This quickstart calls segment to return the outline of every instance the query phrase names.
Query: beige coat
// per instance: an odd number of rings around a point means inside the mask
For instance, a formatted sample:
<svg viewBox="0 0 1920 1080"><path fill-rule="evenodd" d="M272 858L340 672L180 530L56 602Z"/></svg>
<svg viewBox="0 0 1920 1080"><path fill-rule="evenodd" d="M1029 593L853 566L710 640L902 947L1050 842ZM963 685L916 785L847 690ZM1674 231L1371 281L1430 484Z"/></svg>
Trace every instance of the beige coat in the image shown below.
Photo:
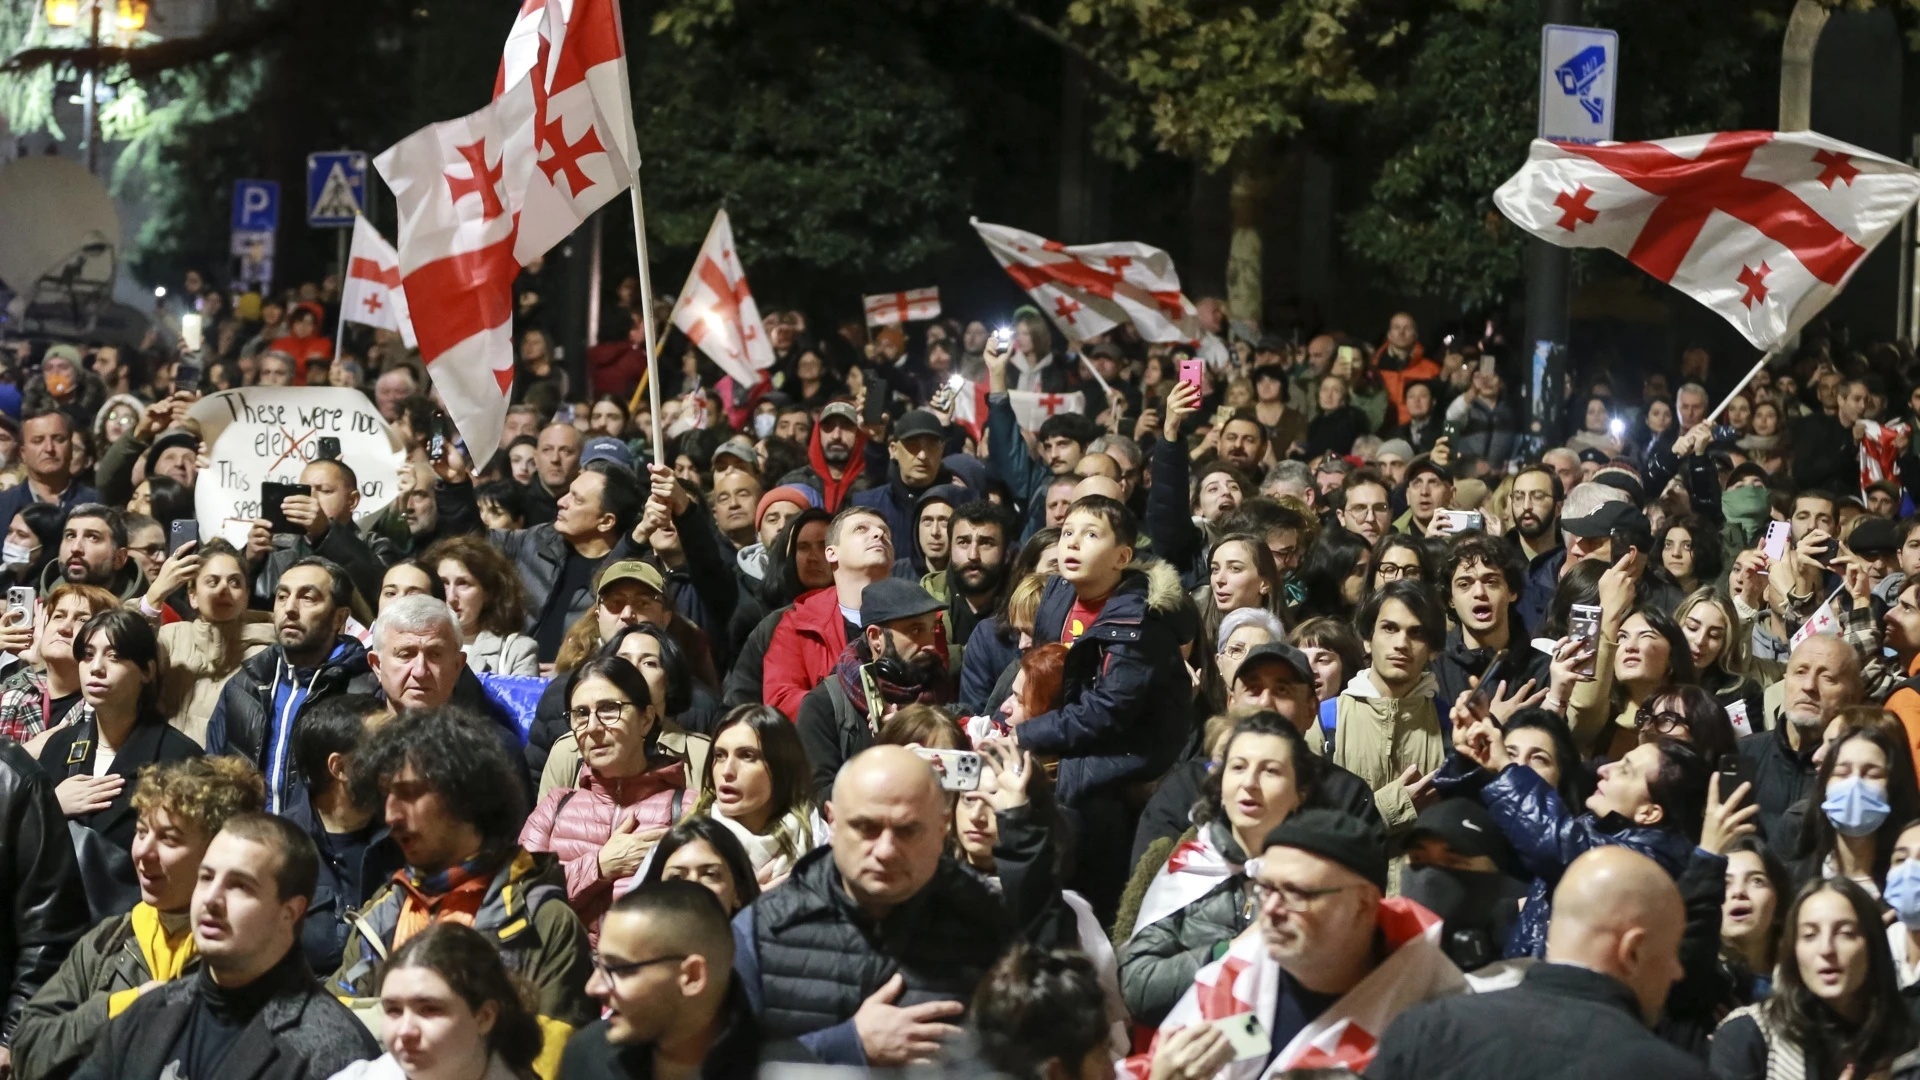
<svg viewBox="0 0 1920 1080"><path fill-rule="evenodd" d="M223 686L245 660L275 643L270 614L250 611L233 623L215 624L194 620L167 624L158 629L159 706L172 725L201 745L205 744L207 726Z"/></svg>
<svg viewBox="0 0 1920 1080"><path fill-rule="evenodd" d="M1406 698L1387 698L1375 684L1370 666L1354 676L1337 700L1332 761L1360 777L1373 788L1377 806L1391 837L1411 829L1417 812L1400 777L1409 766L1416 766L1422 776L1441 766L1449 747L1442 733L1433 697L1438 685L1429 671Z"/></svg>

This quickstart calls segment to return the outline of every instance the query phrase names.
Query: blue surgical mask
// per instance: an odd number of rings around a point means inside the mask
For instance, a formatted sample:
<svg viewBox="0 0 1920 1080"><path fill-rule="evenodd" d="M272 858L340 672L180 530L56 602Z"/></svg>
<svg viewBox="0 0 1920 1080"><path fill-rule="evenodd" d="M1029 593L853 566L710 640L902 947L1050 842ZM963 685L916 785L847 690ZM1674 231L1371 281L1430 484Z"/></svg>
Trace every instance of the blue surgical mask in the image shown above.
<svg viewBox="0 0 1920 1080"><path fill-rule="evenodd" d="M1910 859L1890 869L1881 897L1894 911L1902 923L1910 929L1920 930L1920 859Z"/></svg>
<svg viewBox="0 0 1920 1080"><path fill-rule="evenodd" d="M1829 782L1821 808L1835 828L1844 835L1855 837L1870 835L1884 823L1891 813L1883 783L1855 776Z"/></svg>

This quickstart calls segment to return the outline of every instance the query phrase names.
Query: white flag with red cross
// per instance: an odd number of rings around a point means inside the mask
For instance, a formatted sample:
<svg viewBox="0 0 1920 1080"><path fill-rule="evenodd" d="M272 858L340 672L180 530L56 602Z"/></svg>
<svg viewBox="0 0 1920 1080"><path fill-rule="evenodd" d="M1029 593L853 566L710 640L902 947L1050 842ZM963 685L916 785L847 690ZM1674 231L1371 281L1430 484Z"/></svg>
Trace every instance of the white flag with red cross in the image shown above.
<svg viewBox="0 0 1920 1080"><path fill-rule="evenodd" d="M1814 612L1790 638L1790 651L1797 650L1804 641L1818 634L1838 634L1841 629L1841 621L1833 605L1844 589L1844 585L1834 591Z"/></svg>
<svg viewBox="0 0 1920 1080"><path fill-rule="evenodd" d="M776 360L737 254L728 216L723 208L719 210L672 313L671 322L740 386L753 386Z"/></svg>
<svg viewBox="0 0 1920 1080"><path fill-rule="evenodd" d="M401 284L399 257L397 252L364 217L356 217L350 250L347 273L341 292L341 316L343 320L397 332L409 349L418 347Z"/></svg>
<svg viewBox="0 0 1920 1080"><path fill-rule="evenodd" d="M1007 394L1017 423L1023 430L1035 432L1052 416L1083 412L1085 407L1085 393L1078 391L1063 393L1011 390ZM954 421L969 430L976 439L982 438L987 423L989 408L987 383L962 380L956 392L953 408Z"/></svg>
<svg viewBox="0 0 1920 1080"><path fill-rule="evenodd" d="M1183 293L1171 258L1162 250L1136 241L1067 246L1022 230L970 220L1000 264L1069 338L1080 341L1126 322L1133 322L1142 338L1152 342L1195 342L1201 337L1196 307Z"/></svg>
<svg viewBox="0 0 1920 1080"><path fill-rule="evenodd" d="M938 287L919 289L865 296L863 300L868 326L880 326L935 319L941 314Z"/></svg>
<svg viewBox="0 0 1920 1080"><path fill-rule="evenodd" d="M468 116L427 126L376 157L375 165L394 193L399 217L398 248L400 276L422 355L437 390L476 464L487 462L497 448L513 381L512 285L521 265L543 254L596 209L627 188L637 169L618 16L614 0L526 0L506 43L494 100Z"/></svg>
<svg viewBox="0 0 1920 1080"><path fill-rule="evenodd" d="M1527 164L1495 192L1494 202L1507 217L1531 233L1559 246L1608 248L1722 315L1760 350L1777 349L1834 297L1865 258L1920 198L1920 170L1815 133L1748 131L1696 135L1657 141L1585 145L1534 140Z"/></svg>

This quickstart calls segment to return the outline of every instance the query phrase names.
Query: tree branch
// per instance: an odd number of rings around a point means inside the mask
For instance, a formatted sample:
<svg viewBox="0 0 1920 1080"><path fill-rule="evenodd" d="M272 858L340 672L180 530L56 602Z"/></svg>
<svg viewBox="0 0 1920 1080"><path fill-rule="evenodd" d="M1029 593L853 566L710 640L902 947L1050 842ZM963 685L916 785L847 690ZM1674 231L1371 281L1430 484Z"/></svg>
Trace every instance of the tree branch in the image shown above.
<svg viewBox="0 0 1920 1080"><path fill-rule="evenodd" d="M292 4L283 4L247 19L221 23L199 36L166 40L150 45L133 48L104 45L100 47L40 47L23 50L0 64L0 74L21 74L52 65L71 63L81 69L101 69L124 64L133 78L144 78L163 72L206 62L226 54L247 51L291 31L293 23Z"/></svg>
<svg viewBox="0 0 1920 1080"><path fill-rule="evenodd" d="M1003 9L1017 24L1038 35L1082 62L1090 73L1111 92L1123 96L1137 96L1138 91L1119 74L1108 67L1083 46L1069 38L1057 28L1029 12L1002 3L993 5Z"/></svg>

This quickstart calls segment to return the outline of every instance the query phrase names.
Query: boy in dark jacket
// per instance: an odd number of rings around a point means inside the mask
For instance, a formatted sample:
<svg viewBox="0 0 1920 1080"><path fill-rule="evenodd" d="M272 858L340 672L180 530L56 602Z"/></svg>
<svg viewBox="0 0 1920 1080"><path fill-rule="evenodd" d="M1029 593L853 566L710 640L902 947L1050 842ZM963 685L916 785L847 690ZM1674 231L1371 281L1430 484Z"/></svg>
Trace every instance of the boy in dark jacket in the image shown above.
<svg viewBox="0 0 1920 1080"><path fill-rule="evenodd" d="M1127 876L1127 857L1139 812L1150 795L1147 785L1168 771L1188 737L1192 684L1182 656L1183 643L1168 618L1182 598L1178 573L1164 562L1133 568L1138 523L1123 503L1093 494L1074 502L1062 530L1060 575L1043 592L1034 630L1034 644L1067 644L1060 708L1031 717L1017 728L1020 745L1034 754L1059 757L1059 801L1074 825L1080 854L1078 889L1104 918L1110 919Z"/></svg>

